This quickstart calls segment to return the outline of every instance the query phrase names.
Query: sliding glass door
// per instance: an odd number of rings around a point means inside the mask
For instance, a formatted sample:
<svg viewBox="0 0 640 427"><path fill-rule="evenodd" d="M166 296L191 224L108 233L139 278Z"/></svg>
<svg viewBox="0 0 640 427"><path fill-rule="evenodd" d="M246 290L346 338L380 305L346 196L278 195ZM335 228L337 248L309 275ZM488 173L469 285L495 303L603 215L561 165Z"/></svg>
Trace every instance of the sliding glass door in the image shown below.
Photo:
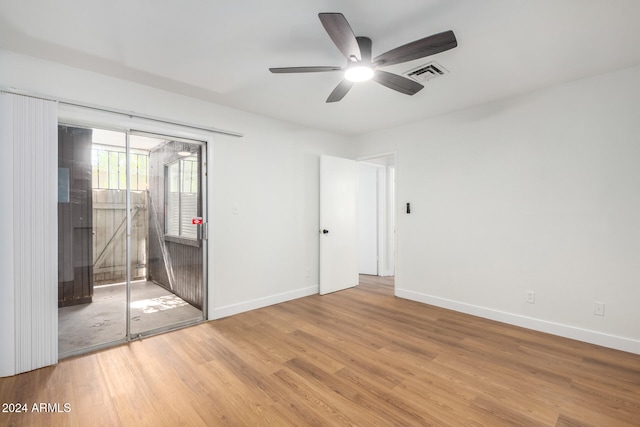
<svg viewBox="0 0 640 427"><path fill-rule="evenodd" d="M200 321L204 318L204 258L206 254L203 243L204 191L203 178L206 145L202 143L164 136L110 130L62 124L59 129L58 225L59 245L59 355L64 357Z"/></svg>
<svg viewBox="0 0 640 427"><path fill-rule="evenodd" d="M203 277L204 273L202 163L205 146L197 142L146 134L132 133L130 143L132 150L143 150L147 152L147 189L144 195L139 191L131 191L132 212L136 212L138 198L146 200L147 229L145 279L132 282L130 298L130 331L133 337L202 319L204 295ZM138 179L141 167L132 166L130 172L132 186ZM132 253L142 251L141 242L135 243L132 238ZM130 270L137 271L141 268L141 264L132 259ZM132 213L132 237L138 226Z"/></svg>

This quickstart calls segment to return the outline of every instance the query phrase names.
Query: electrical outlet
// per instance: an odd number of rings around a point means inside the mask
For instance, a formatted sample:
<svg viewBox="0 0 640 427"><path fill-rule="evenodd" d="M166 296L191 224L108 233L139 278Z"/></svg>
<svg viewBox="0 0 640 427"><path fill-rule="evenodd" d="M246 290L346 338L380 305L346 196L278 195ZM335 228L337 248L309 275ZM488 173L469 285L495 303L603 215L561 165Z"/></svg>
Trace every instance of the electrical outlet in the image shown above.
<svg viewBox="0 0 640 427"><path fill-rule="evenodd" d="M525 300L526 302L531 304L535 304L535 292L533 291L526 291L525 296Z"/></svg>
<svg viewBox="0 0 640 427"><path fill-rule="evenodd" d="M594 309L593 314L596 315L600 316L604 316L604 308L605 304L601 302L594 302Z"/></svg>

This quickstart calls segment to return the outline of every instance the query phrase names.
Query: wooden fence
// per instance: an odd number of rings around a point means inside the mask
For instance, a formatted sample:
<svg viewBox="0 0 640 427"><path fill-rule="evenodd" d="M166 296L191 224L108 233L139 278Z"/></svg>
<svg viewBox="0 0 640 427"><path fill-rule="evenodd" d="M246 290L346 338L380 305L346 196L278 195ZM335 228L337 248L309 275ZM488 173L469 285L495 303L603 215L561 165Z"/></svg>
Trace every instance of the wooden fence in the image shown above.
<svg viewBox="0 0 640 427"><path fill-rule="evenodd" d="M126 278L126 192L123 190L93 189L93 272L95 285L124 282ZM131 240L132 280L143 279L147 277L147 264L148 242L147 238L148 224L148 191L131 191L131 211L132 221Z"/></svg>

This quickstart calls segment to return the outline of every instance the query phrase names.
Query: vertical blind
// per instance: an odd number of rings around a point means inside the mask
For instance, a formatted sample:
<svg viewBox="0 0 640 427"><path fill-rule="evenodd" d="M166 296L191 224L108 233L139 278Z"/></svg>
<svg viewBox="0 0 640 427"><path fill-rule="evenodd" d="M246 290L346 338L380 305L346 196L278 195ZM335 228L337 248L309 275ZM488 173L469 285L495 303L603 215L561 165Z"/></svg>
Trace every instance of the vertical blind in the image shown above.
<svg viewBox="0 0 640 427"><path fill-rule="evenodd" d="M57 266L57 102L0 92L0 146L2 150L0 157L0 195L3 205L0 221L0 336L0 376L10 376L56 363L58 359Z"/></svg>

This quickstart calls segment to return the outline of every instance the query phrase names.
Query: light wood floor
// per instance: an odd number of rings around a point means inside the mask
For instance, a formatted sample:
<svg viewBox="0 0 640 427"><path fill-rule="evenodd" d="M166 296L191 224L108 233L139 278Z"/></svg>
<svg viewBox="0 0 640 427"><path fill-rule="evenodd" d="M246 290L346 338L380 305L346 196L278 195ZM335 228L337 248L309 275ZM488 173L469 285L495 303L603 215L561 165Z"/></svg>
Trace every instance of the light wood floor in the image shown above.
<svg viewBox="0 0 640 427"><path fill-rule="evenodd" d="M312 296L184 329L103 351L66 360L55 366L0 380L0 402L53 403L70 404L70 413L0 414L0 425L160 425L255 426L357 425L361 426L482 425L609 426L640 425L640 356L534 332L393 297L391 280L363 276L359 287L325 296Z"/></svg>

